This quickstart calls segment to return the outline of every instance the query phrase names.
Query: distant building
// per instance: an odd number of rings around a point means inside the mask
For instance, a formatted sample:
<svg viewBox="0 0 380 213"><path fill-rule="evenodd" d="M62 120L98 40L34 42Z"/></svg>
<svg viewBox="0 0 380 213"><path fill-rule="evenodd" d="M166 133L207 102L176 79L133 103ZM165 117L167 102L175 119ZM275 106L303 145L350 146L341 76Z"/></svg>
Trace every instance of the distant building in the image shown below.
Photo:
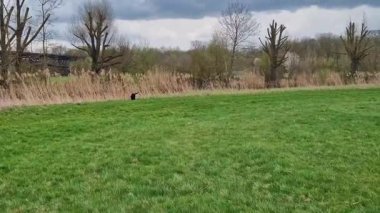
<svg viewBox="0 0 380 213"><path fill-rule="evenodd" d="M54 72L63 76L65 76L69 75L70 71L70 63L75 61L79 59L79 57L71 56L67 55L47 54L46 55L46 60L47 66L51 72ZM44 55L40 53L36 53L26 52L22 54L23 61L28 62L28 64L32 65L36 68L41 69L43 65Z"/></svg>
<svg viewBox="0 0 380 213"><path fill-rule="evenodd" d="M66 76L69 75L70 71L70 63L71 63L81 58L79 57L67 55L50 54L46 54L46 64L50 71L60 75ZM27 52L23 52L25 53L22 53L22 58L23 62L26 62L27 68L31 70L36 69L41 69L43 66L44 55L40 53ZM1 60L1 50L0 52L0 62ZM10 53L15 55L15 52Z"/></svg>
<svg viewBox="0 0 380 213"><path fill-rule="evenodd" d="M380 30L370 30L369 33L370 36L373 37L380 37Z"/></svg>

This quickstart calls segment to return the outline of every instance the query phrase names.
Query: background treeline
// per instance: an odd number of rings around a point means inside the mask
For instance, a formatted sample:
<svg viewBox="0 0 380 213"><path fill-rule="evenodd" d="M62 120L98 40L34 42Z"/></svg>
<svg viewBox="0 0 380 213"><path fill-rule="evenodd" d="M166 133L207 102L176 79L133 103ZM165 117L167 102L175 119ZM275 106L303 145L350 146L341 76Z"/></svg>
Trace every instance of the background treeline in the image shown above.
<svg viewBox="0 0 380 213"><path fill-rule="evenodd" d="M191 74L199 85L208 81L222 80L228 69L228 62L231 54L227 44L216 37L212 41L206 42L197 41L193 42L192 49L187 51L183 51L178 49L159 49L146 46L142 47L137 45L128 46L128 53L124 55L120 59L120 63L111 69L124 73L135 74L143 74L154 69L159 68L168 72L175 72ZM345 52L343 44L339 36L331 34L324 34L313 38L307 38L295 40L289 40L291 48L283 68L284 76L290 78L300 74L319 74L322 76L330 72L335 72L344 75L346 71L350 69L350 61ZM237 60L233 68L237 77L244 72L254 72L258 74L263 74L269 67L268 57L258 46L253 48L240 50L237 54ZM371 37L373 47L368 55L361 64L360 69L361 73L369 78L377 73L380 69L380 37ZM72 64L72 69L78 70L91 68L91 60L87 58L78 61ZM81 54L73 50L69 50L67 54L79 55Z"/></svg>
<svg viewBox="0 0 380 213"><path fill-rule="evenodd" d="M365 19L360 23L351 22L346 26L342 26L342 32L346 27L346 32L341 35L325 34L318 35L314 38L292 39L287 36L286 27L274 21L269 25L266 37L260 39L260 44L257 40L259 24L246 6L238 1L231 1L221 13L219 23L210 41L193 41L190 50L182 51L178 49L152 48L147 45L134 45L127 42L122 42L122 47L116 46L108 50L115 55L119 54L112 67L102 66L118 72L132 74L143 74L158 68L162 71L176 73L183 73L191 75L193 85L199 88L206 88L216 82L227 87L232 79L238 79L248 72L264 77L267 86L274 87L280 87L282 80L293 80L301 78L312 78L320 84L328 84L327 79L332 76L339 77L344 83L369 82L375 78L379 69L380 45L380 37L369 32ZM79 49L78 51L70 50L68 54L83 55L83 59L72 64L72 70L93 70L93 60ZM287 86L298 86L298 82Z"/></svg>
<svg viewBox="0 0 380 213"><path fill-rule="evenodd" d="M148 82L146 78L165 76L155 81L167 85L173 83L177 77L177 82L186 82L186 88L190 86L196 89L231 88L247 89L254 88L333 85L357 83L379 83L380 36L368 29L365 19L358 23L350 21L347 26L341 26L343 35L321 34L315 38L293 39L287 36L287 27L273 19L271 24L257 22L253 13L240 1L231 1L221 13L218 24L210 41L193 41L189 50L153 48L148 45L137 45L129 42L127 38L118 34L115 28L112 5L105 0L94 0L84 1L75 16L67 32L72 47L49 46L49 40L53 39L54 11L65 2L58 0L37 0L37 11L29 8L33 1L26 0L0 0L0 46L1 50L0 71L0 88L9 92L13 88L35 84L48 86L53 83L80 82L72 80L84 76L91 76L92 82L98 82L108 89L111 82L116 85L123 85L134 79L133 90L141 90L139 82ZM69 77L60 77L54 69L49 66L48 54L71 56ZM34 66L22 56L30 50L34 43L42 44L42 60ZM267 26L265 36L259 36L259 26ZM24 95L6 94L10 97L20 97ZM164 83L163 79L171 79ZM171 92L163 88L163 92ZM115 79L120 82L115 84Z"/></svg>

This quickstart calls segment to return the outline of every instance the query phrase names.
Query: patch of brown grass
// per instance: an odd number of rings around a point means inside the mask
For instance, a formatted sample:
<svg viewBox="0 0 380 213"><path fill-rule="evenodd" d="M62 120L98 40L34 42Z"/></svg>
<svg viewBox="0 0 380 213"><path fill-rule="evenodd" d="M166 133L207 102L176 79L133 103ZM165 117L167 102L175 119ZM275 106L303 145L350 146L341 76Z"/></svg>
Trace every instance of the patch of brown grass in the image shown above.
<svg viewBox="0 0 380 213"><path fill-rule="evenodd" d="M191 76L187 74L173 73L158 69L154 69L144 74L134 76L125 74L106 72L99 76L84 71L74 74L67 80L59 80L53 79L48 76L36 75L27 75L19 76L20 82L16 84L12 84L9 90L0 89L0 108L7 107L25 105L39 105L86 102L111 100L128 99L132 92L139 92L142 97L153 97L165 95L177 95L202 93L203 92L193 86ZM254 91L265 88L264 76L247 72L232 80L228 87L218 82L210 82L208 88L207 92L214 91L218 93L225 91L229 92L244 91ZM343 86L344 82L339 74L330 71L328 74L322 77L317 75L300 74L290 79L282 80L280 85L284 88L299 87L305 87L312 88L324 86ZM361 78L356 82L359 84L369 84L380 85L380 74L375 76L371 76L370 81Z"/></svg>

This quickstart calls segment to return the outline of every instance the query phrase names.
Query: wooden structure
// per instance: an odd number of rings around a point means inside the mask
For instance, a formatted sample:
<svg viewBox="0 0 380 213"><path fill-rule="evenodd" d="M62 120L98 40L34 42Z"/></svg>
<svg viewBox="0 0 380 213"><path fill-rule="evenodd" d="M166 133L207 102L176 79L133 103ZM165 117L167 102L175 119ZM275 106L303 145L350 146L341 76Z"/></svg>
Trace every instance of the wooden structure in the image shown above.
<svg viewBox="0 0 380 213"><path fill-rule="evenodd" d="M70 63L71 63L79 59L79 57L65 55L47 54L46 57L46 64L48 69L52 72L54 72L64 76L67 76L70 72ZM44 54L38 53L33 53L27 52L22 55L22 57L23 61L32 66L38 69L42 69L43 68L44 60Z"/></svg>

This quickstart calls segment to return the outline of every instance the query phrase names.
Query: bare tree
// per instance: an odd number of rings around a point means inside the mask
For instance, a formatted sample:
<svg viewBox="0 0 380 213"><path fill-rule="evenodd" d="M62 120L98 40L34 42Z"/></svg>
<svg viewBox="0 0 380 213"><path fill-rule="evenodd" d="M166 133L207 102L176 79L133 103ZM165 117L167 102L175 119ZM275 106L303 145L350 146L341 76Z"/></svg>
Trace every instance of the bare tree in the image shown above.
<svg viewBox="0 0 380 213"><path fill-rule="evenodd" d="M4 88L8 88L9 84L9 67L11 63L11 47L16 35L15 34L14 32L10 33L10 23L14 8L13 6L9 7L9 6L5 4L4 0L0 0L0 46L1 50L0 55L0 86Z"/></svg>
<svg viewBox="0 0 380 213"><path fill-rule="evenodd" d="M284 32L287 28L283 25L278 26L277 22L273 20L268 29L267 30L267 36L265 37L265 41L260 40L263 50L267 55L269 59L270 65L269 72L266 72L265 77L265 81L268 87L280 87L279 83L280 77L278 68L283 65L287 58L286 56L289 51L290 47L288 41L288 36L284 36Z"/></svg>
<svg viewBox="0 0 380 213"><path fill-rule="evenodd" d="M231 76L238 48L242 46L243 44L248 43L253 36L257 34L259 26L258 22L254 18L252 14L248 9L247 5L245 5L238 1L230 1L226 9L222 12L222 16L219 21L221 28L221 30L224 35L229 41L231 48L231 53L229 65L229 73Z"/></svg>
<svg viewBox="0 0 380 213"><path fill-rule="evenodd" d="M80 10L80 17L72 27L71 32L73 36L73 40L72 45L76 48L87 53L92 58L92 70L99 74L102 69L121 63L115 60L123 55L119 53L115 53L115 51L109 51L116 39L115 36L115 32L113 28L113 11L108 2L104 0L98 0L96 1L87 1Z"/></svg>
<svg viewBox="0 0 380 213"><path fill-rule="evenodd" d="M59 8L62 4L62 0L38 0L39 6L39 15L42 20L45 20L49 14L53 14L55 10ZM52 24L53 19L51 17L42 28L40 35L41 37L43 53L44 56L43 65L45 69L47 65L47 61L46 56L48 52L47 47L49 38L50 39L52 35L52 34L49 30L49 28Z"/></svg>
<svg viewBox="0 0 380 213"><path fill-rule="evenodd" d="M26 49L36 38L39 34L42 29L49 19L51 14L47 14L46 16L38 26L36 30L32 33L32 26L30 26L31 18L32 18L29 14L30 8L25 6L26 0L16 0L15 9L16 7L16 25L14 29L16 36L16 47L15 66L16 72L20 73L21 71L22 55Z"/></svg>
<svg viewBox="0 0 380 213"><path fill-rule="evenodd" d="M351 61L351 67L350 71L347 76L352 80L356 78L359 68L361 62L364 58L368 56L369 51L372 47L370 43L369 35L369 31L365 21L362 22L360 31L359 33L357 27L354 22L350 21L349 25L346 28L345 36L340 37L344 45L346 52L349 57Z"/></svg>

